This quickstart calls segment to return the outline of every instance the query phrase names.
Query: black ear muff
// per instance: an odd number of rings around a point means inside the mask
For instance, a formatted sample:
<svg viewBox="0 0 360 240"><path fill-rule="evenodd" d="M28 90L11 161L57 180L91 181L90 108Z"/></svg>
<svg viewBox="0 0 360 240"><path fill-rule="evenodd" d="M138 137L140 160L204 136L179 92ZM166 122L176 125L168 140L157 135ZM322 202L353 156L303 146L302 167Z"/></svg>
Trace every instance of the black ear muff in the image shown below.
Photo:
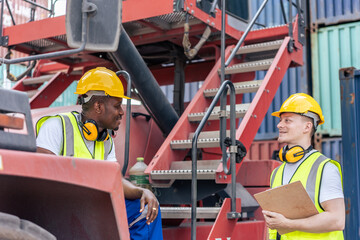
<svg viewBox="0 0 360 240"><path fill-rule="evenodd" d="M101 133L100 131L98 138L97 136L97 141L105 141L109 139L109 135L107 129L104 129Z"/></svg>
<svg viewBox="0 0 360 240"><path fill-rule="evenodd" d="M301 160L307 152L308 152L313 148L305 150L304 149L304 148L298 145L296 145L288 149L288 146L284 146L284 147L280 149L279 154L279 159L284 162L294 163Z"/></svg>

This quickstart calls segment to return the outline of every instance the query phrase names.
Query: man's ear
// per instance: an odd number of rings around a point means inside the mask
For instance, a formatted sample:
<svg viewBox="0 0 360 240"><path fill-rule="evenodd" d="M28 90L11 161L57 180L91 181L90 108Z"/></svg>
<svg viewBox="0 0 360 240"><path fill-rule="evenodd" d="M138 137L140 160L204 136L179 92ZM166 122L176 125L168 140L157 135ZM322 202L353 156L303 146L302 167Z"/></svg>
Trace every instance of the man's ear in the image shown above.
<svg viewBox="0 0 360 240"><path fill-rule="evenodd" d="M95 112L99 114L102 113L103 104L101 102L97 101L94 103L94 108Z"/></svg>
<svg viewBox="0 0 360 240"><path fill-rule="evenodd" d="M313 123L309 121L306 121L304 124L304 133L306 133L311 132L313 127Z"/></svg>

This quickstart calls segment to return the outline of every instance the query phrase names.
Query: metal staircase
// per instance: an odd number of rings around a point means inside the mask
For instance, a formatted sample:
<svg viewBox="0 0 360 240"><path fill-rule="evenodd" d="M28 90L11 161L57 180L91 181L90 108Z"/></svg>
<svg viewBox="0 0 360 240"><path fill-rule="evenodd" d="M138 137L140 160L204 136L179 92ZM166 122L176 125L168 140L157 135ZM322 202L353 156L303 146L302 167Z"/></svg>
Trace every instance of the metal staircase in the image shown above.
<svg viewBox="0 0 360 240"><path fill-rule="evenodd" d="M28 96L31 109L49 107L53 101L54 102L61 93L65 91L72 82L80 79L82 75L82 70L76 72L74 69L75 66L62 64L54 61L44 59L46 60L38 60L36 64L33 69L31 76L26 76L16 82L16 83L11 89L26 92Z"/></svg>
<svg viewBox="0 0 360 240"><path fill-rule="evenodd" d="M236 131L236 139L240 140L248 150L277 90L288 68L302 65L303 58L302 47L297 38L298 25L297 18L293 24L293 38L280 36L276 39L276 28L271 41L265 42L258 42L240 47L236 53L237 57L225 70L226 78L233 82L236 90L236 117L239 121L238 127ZM156 187L160 203L171 204L190 204L190 182L192 175L191 162L186 160L189 151L192 147L192 138L198 124L203 118L211 100L216 94L220 85L220 79L219 75L221 63L219 59L204 82L202 87L195 96L153 159L146 171L151 176L152 184ZM197 145L203 157L197 161L197 200L203 199L225 189L232 179L224 173L219 149L220 143L219 121L220 116L229 116L229 106L226 106L226 111L221 111L219 106L212 111L204 130L199 136ZM217 218L208 239L230 236L235 227L234 223L224 215L220 216L226 220L219 220L221 211L230 212L229 204L223 204L221 208L217 207L207 207L196 210L198 219ZM163 218L189 218L189 208L162 207ZM255 97L250 104L242 104L242 93L256 92ZM255 71L263 71L267 71L263 80L252 80ZM230 45L225 52L225 57L228 58L235 47ZM225 225L233 225L229 233L224 233L221 229ZM237 174L242 163L236 163L236 174ZM241 219L252 213L243 211ZM293 42L294 46L293 52L287 47ZM237 193L237 201L244 197ZM242 202L241 207L249 207ZM229 129L225 134L229 136ZM261 35L261 30L256 32ZM250 210L256 210L255 206ZM250 201L250 205L255 203Z"/></svg>
<svg viewBox="0 0 360 240"><path fill-rule="evenodd" d="M67 73L61 72L55 73L44 73L44 75L33 77L26 77L20 80L16 83L12 89L26 92L29 97L29 101L31 109L46 107L49 107L52 102L55 101L58 96L75 80L80 79L81 75L71 75Z"/></svg>

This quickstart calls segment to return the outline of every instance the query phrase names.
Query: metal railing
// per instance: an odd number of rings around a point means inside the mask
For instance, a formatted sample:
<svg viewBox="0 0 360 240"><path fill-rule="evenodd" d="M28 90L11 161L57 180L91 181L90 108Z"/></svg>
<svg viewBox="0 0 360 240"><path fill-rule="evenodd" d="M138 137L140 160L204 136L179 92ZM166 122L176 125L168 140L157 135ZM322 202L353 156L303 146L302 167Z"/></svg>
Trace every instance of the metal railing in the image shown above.
<svg viewBox="0 0 360 240"><path fill-rule="evenodd" d="M231 62L250 31L269 0L264 0L239 40L229 57L225 63L225 28L226 0L221 0L221 7L222 11L221 18L221 70L220 74L221 82L221 86L205 115L201 121L192 139L192 171L191 200L192 204L191 217L191 239L196 240L196 217L197 195L197 143L198 137L210 115L215 105L220 98L220 144L222 151L222 161L224 173L228 175L231 174L232 193L231 200L231 212L228 213L228 218L238 218L242 215L236 212L236 156L237 148L235 136L235 89L233 83L227 79L225 82L225 69ZM227 86L230 90L230 136L231 140L230 153L230 167L228 170L228 157L225 145L223 142L226 136L226 95ZM300 24L304 24L302 13L305 2L302 0L302 4L300 8L300 0L296 0L296 4L289 0L289 35L291 38L291 46L289 43L288 50L291 52L293 48L292 7L295 5L299 14ZM283 15L285 23L287 23L284 4L283 4L282 0L280 0ZM213 12L218 1L214 0L210 13Z"/></svg>
<svg viewBox="0 0 360 240"><path fill-rule="evenodd" d="M127 170L129 161L129 153L130 133L130 128L131 104L131 99L127 99L126 118L125 140L124 159L124 164L122 170L122 174L124 177ZM132 83L130 74L127 72L123 70L121 70L116 72L116 75L123 75L125 79L127 82L127 97L131 98L131 87Z"/></svg>
<svg viewBox="0 0 360 240"><path fill-rule="evenodd" d="M91 3L86 0L83 0L82 3L83 4L82 11L82 25L81 44L79 48L75 49L61 51L57 52L41 54L37 55L29 56L21 58L13 59L9 60L11 59L0 58L0 65L3 64L13 64L28 61L38 60L42 59L53 58L66 55L70 55L78 53L83 51L85 48L87 41L87 34L89 18L91 17L91 13L95 12L97 8L95 4ZM1 41L3 41L2 30L2 23L1 25L0 37ZM3 11L3 4L4 0L2 2L1 15Z"/></svg>
<svg viewBox="0 0 360 240"><path fill-rule="evenodd" d="M231 81L224 81L220 87L216 95L211 103L209 107L196 130L192 140L192 172L191 195L191 201L192 205L191 214L191 238L192 240L196 239L196 218L197 196L197 143L199 135L217 103L222 95L227 93L227 90L230 89L230 129L231 147L236 147L235 130L236 130L235 115L235 87ZM236 213L236 201L235 197L236 185L236 151L230 151L230 169L227 168L228 162L228 158L223 158L222 161L223 167L227 174L231 173L232 177L232 205L231 209L232 213ZM224 118L228 117L226 111L220 111L220 117ZM225 140L220 137L220 143ZM224 129L222 130L226 132L226 124Z"/></svg>

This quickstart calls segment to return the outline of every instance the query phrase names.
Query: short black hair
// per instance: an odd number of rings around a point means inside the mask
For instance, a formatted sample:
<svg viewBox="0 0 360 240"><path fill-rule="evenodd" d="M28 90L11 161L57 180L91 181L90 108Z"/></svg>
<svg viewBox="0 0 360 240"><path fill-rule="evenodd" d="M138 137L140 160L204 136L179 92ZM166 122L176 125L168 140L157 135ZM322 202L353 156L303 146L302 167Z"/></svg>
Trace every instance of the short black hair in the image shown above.
<svg viewBox="0 0 360 240"><path fill-rule="evenodd" d="M93 107L96 102L103 103L104 103L108 100L109 96L99 96L93 95L95 96L92 96L88 102L84 103L82 103L82 111L83 113L87 112ZM87 96L83 96L81 97L85 97Z"/></svg>

